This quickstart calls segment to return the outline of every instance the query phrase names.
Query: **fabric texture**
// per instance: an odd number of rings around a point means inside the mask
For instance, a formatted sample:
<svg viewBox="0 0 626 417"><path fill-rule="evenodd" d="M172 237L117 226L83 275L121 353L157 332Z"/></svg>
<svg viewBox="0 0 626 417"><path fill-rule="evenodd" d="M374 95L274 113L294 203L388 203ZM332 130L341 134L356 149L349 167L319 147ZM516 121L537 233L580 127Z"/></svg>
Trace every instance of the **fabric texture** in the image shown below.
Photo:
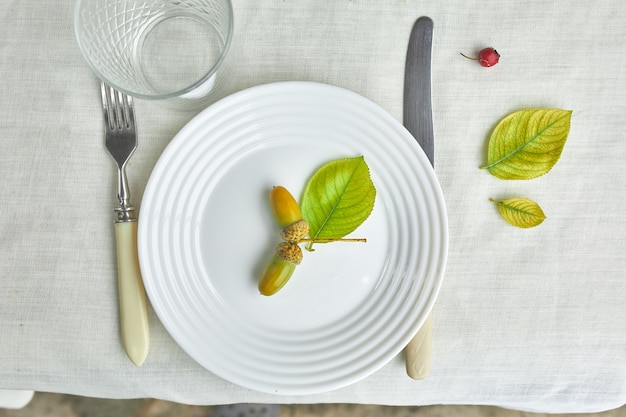
<svg viewBox="0 0 626 417"><path fill-rule="evenodd" d="M430 377L419 382L407 378L402 355L363 381L335 392L301 397L270 396L235 386L206 371L180 349L150 308L151 350L141 369L129 362L120 342L112 209L115 202L115 170L104 148L98 81L82 58L73 34L73 1L8 0L0 4L0 74L0 181L0 389L47 391L110 398L152 397L192 404L216 404L245 402L298 403L343 402L398 405L483 404L541 412L590 412L616 408L626 402L626 178L625 162L626 60L622 45L626 35L626 9L619 0L600 0L593 3L533 0L505 3L493 0L440 1L312 0L234 0L235 33L229 59L231 73L225 95L259 84L288 80L308 80L340 86L366 96L401 121L405 55L410 30L417 17L428 15L434 20L433 81L435 168L447 203L450 243L445 279L433 313L433 355ZM549 174L530 181L503 181L478 168L485 162L488 136L498 120L517 109L547 107L573 110L571 130L560 161ZM132 199L138 206L152 168L169 141L195 113L170 110L152 102L136 101L140 145L128 167ZM542 206L548 219L535 229L517 229L504 222L490 200L518 196L530 198ZM502 56L499 65L488 69L460 56L460 51L471 56L484 46L494 46Z"/></svg>

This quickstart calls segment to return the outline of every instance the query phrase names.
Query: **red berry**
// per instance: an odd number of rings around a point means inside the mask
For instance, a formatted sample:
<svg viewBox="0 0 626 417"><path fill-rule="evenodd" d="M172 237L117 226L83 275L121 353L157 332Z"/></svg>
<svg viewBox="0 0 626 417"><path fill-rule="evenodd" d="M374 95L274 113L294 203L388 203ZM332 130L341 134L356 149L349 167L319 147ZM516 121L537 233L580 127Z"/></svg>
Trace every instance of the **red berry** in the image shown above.
<svg viewBox="0 0 626 417"><path fill-rule="evenodd" d="M462 53L460 54L464 57L468 59L479 61L480 65L484 67L490 67L495 65L499 62L500 54L493 48L490 47L482 49L479 53L477 58L469 57Z"/></svg>
<svg viewBox="0 0 626 417"><path fill-rule="evenodd" d="M489 47L481 50L478 55L479 62L481 66L486 67L490 67L497 64L501 55L493 48Z"/></svg>

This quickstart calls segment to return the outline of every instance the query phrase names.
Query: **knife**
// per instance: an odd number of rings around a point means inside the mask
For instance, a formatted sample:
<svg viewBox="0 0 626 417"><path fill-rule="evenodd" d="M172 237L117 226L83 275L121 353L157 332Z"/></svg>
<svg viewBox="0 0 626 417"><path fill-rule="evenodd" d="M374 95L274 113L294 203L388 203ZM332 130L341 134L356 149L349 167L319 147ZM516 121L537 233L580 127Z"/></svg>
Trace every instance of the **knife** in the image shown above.
<svg viewBox="0 0 626 417"><path fill-rule="evenodd" d="M432 112L431 83L431 64L433 29L433 21L428 17L419 17L415 23L410 34L405 67L405 75L403 115L403 122L406 129L415 137L434 168L434 136ZM432 350L432 315L430 312L427 319L405 349L407 375L414 379L424 379L429 375Z"/></svg>

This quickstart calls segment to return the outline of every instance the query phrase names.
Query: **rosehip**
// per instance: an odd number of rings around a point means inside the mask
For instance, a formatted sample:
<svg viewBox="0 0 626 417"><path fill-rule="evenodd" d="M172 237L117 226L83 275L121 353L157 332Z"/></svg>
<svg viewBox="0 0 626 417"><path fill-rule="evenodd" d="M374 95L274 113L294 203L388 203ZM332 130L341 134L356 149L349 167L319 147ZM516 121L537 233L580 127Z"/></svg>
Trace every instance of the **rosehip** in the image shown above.
<svg viewBox="0 0 626 417"><path fill-rule="evenodd" d="M499 60L500 56L498 52L494 48L488 47L490 48L485 48L480 51L478 55L480 65L486 67L490 67L497 64Z"/></svg>
<svg viewBox="0 0 626 417"><path fill-rule="evenodd" d="M480 65L484 67L490 67L495 65L499 62L500 54L492 47L482 49L478 54L478 57L476 58L469 57L461 53L461 55L468 59L475 60L479 61Z"/></svg>

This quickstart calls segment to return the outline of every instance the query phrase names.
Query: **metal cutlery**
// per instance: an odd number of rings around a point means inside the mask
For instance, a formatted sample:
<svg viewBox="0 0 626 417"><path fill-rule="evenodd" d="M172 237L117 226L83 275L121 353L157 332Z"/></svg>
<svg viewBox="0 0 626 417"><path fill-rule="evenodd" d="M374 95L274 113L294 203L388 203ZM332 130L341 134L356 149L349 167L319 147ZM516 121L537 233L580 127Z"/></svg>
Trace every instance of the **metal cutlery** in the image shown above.
<svg viewBox="0 0 626 417"><path fill-rule="evenodd" d="M434 136L432 112L431 83L431 63L433 28L433 21L427 17L420 17L415 23L410 35L405 68L404 107L403 122L408 131L413 135L424 151L430 162L434 165ZM414 337L405 348L406 364L406 370L409 376L414 379L424 379L429 375L432 351L432 314L429 313L427 319Z"/></svg>
<svg viewBox="0 0 626 417"><path fill-rule="evenodd" d="M125 171L126 165L137 146L134 107L132 97L125 95L102 83L101 91L105 128L105 145L118 167L117 197L119 205L114 209L116 214L115 229L118 273L118 285L120 308L121 335L124 347L128 356L137 366L141 366L145 360L149 349L149 332L145 291L139 267L137 247L137 220L135 209L130 203L130 193Z"/></svg>

